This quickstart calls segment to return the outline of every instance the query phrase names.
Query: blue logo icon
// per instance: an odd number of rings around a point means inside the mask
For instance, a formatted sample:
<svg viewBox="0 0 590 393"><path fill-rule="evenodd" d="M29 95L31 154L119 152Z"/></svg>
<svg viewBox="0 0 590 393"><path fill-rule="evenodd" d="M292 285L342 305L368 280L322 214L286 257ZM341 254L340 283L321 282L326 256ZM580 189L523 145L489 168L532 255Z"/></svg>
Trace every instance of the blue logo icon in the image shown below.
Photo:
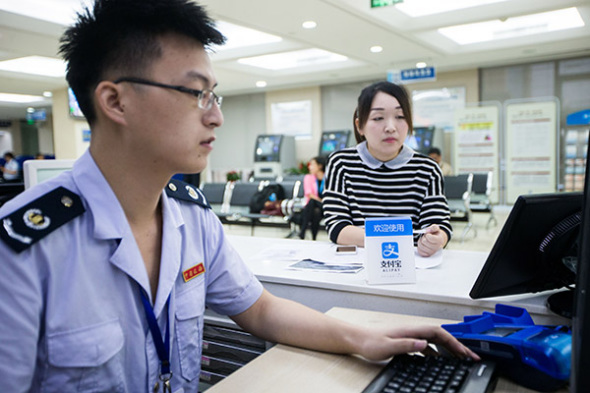
<svg viewBox="0 0 590 393"><path fill-rule="evenodd" d="M386 242L382 243L382 257L388 259L400 258L399 257L399 246L397 242Z"/></svg>

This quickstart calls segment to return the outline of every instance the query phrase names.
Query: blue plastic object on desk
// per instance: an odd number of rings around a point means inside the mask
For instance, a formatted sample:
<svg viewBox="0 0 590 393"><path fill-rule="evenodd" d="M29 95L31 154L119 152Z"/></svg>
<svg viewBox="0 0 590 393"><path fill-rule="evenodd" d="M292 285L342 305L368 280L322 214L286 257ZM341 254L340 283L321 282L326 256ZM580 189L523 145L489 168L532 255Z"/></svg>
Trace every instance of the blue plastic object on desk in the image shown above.
<svg viewBox="0 0 590 393"><path fill-rule="evenodd" d="M526 309L500 304L496 304L495 313L483 312L482 315L466 316L463 323L441 325L461 342L479 355L483 359L496 361L500 373L525 387L541 391L553 391L563 386L569 381L571 365L571 330L565 326L551 326L535 325Z"/></svg>

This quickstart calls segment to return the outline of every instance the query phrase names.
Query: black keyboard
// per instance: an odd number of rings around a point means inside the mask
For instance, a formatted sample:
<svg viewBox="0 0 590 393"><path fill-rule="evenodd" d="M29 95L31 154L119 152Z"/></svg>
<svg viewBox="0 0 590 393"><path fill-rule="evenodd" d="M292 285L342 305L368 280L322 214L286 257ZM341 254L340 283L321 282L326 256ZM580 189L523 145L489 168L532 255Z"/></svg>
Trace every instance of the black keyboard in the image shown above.
<svg viewBox="0 0 590 393"><path fill-rule="evenodd" d="M444 393L482 393L492 391L495 386L495 365L491 362L484 361L480 362L475 362L469 359L463 360L457 358L438 356L398 355L393 358L365 389L362 393L425 393L429 392Z"/></svg>

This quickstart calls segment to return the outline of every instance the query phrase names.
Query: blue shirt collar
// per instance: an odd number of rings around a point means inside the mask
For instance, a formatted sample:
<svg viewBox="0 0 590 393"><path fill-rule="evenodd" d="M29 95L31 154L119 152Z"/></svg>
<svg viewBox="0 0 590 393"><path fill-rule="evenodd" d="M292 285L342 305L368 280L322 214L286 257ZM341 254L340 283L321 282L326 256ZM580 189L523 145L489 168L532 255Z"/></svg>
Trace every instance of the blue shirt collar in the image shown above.
<svg viewBox="0 0 590 393"><path fill-rule="evenodd" d="M94 229L97 237L106 239L113 238L122 238L132 233L128 223L124 212L116 196L102 173L97 165L88 149L75 163L72 171L75 183L81 193L94 217ZM175 227L179 227L185 224L178 204L172 202L162 190L162 208L163 218L165 225L169 221ZM106 216L110 219L101 219Z"/></svg>
<svg viewBox="0 0 590 393"><path fill-rule="evenodd" d="M414 150L408 146L404 144L399 154L393 159L387 162L383 162L379 160L372 156L368 149L366 140L356 146L356 149L363 163L372 169L377 169L384 165L386 167L390 169L397 169L407 164L414 155Z"/></svg>

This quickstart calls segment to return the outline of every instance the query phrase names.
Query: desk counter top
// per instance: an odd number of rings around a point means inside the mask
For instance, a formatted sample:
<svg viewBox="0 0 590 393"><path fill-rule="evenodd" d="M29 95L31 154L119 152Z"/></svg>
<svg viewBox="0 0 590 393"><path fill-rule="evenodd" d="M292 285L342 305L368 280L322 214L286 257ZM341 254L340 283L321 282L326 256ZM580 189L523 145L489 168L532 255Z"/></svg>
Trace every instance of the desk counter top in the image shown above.
<svg viewBox="0 0 590 393"><path fill-rule="evenodd" d="M244 392L271 393L312 393L323 392L360 393L378 373L383 363L375 364L353 356L336 355L306 350L283 345L277 345L209 389L206 393ZM438 319L341 308L335 308L328 311L328 315L356 324L369 327L400 326L411 324L438 324L455 322L451 320ZM533 392L500 378L495 393L518 392Z"/></svg>
<svg viewBox="0 0 590 393"><path fill-rule="evenodd" d="M289 250L296 252L296 257L303 259L305 255L315 249L333 247L332 243L289 239L252 237L244 236L228 236L231 243L268 290L276 295L292 299L324 312L336 306L457 320L461 320L466 315L480 314L484 310L493 311L496 303L504 303L526 308L537 324L570 324L568 320L553 313L547 309L545 302L549 292L474 300L469 297L469 293L488 255L484 252L452 250L443 250L443 262L439 266L427 269L417 269L415 284L375 285L367 285L365 270L355 273L331 273L300 271L288 269L289 265L296 261L292 258L280 258L282 249L283 255Z"/></svg>

